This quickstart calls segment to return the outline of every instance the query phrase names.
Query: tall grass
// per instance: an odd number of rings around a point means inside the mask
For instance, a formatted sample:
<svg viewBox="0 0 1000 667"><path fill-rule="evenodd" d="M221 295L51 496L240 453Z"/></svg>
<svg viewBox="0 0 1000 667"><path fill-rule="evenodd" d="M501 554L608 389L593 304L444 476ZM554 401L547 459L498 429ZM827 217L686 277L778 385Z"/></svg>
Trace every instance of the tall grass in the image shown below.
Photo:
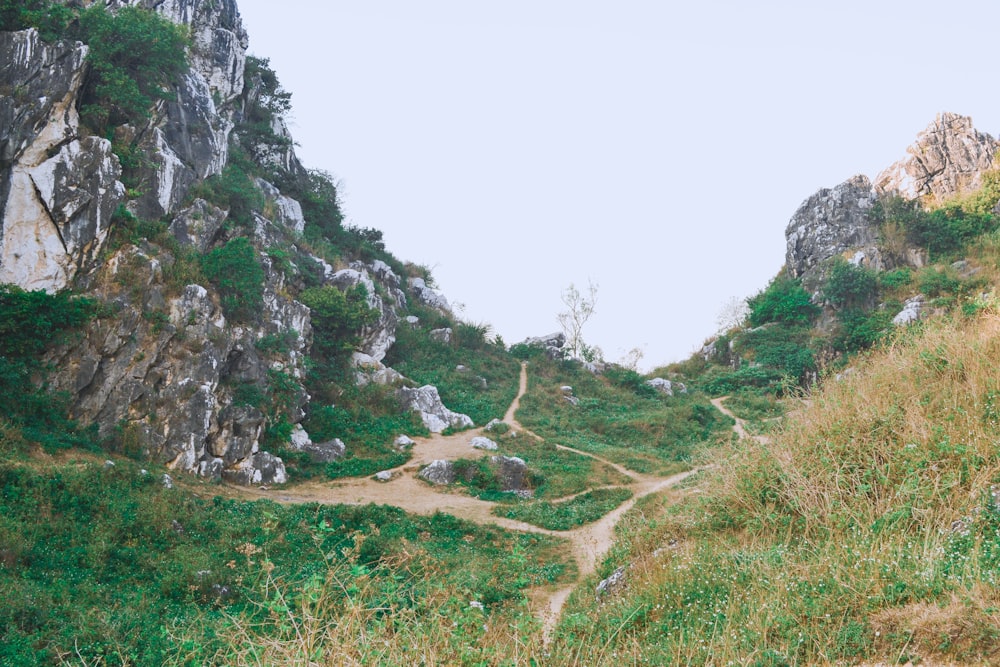
<svg viewBox="0 0 1000 667"><path fill-rule="evenodd" d="M735 443L696 487L702 492L674 507L652 497L638 503L644 521L622 524L620 548L600 572L628 562L628 586L618 597L598 604L585 592L574 597L557 633L554 664L714 664L791 665L920 660L991 664L1000 658L1000 507L997 494L1000 472L1000 317L991 305L974 318L935 320L858 361L857 372L818 391L808 406L790 416L767 444L748 439Z"/></svg>

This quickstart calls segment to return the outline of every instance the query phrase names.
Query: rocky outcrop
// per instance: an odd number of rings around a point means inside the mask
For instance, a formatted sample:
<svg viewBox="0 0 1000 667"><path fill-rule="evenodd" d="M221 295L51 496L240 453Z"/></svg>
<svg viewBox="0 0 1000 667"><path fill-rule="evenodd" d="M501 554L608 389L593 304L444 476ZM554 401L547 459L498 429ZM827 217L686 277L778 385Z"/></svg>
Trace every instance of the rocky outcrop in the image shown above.
<svg viewBox="0 0 1000 667"><path fill-rule="evenodd" d="M458 477L453 463L446 460L435 460L419 471L418 477L434 485L448 485L454 483Z"/></svg>
<svg viewBox="0 0 1000 667"><path fill-rule="evenodd" d="M440 433L448 428L470 428L474 426L472 419L466 415L453 412L444 406L440 398L437 388L431 385L427 385L417 388L400 388L397 392L397 396L405 409L413 410L418 412L425 427L433 433Z"/></svg>
<svg viewBox="0 0 1000 667"><path fill-rule="evenodd" d="M866 176L858 175L831 189L822 189L804 202L792 217L786 229L786 266L794 277L801 278L807 289L814 290L818 287L820 273L825 262L834 256L849 254L853 260L875 268L883 268L878 246L878 228L871 214L878 195Z"/></svg>
<svg viewBox="0 0 1000 667"><path fill-rule="evenodd" d="M7 91L0 98L0 282L13 283L27 289L59 290L69 284L80 267L95 256L107 237L112 214L124 197L125 187L119 182L120 168L107 139L81 136L76 108L85 70L86 46L70 42L44 43L35 29L12 33L0 33L0 85Z"/></svg>
<svg viewBox="0 0 1000 667"><path fill-rule="evenodd" d="M917 138L916 142L907 149L908 156L881 172L875 179L875 186L879 192L899 195L907 199L919 199L934 203L977 189L981 186L983 173L997 166L995 159L1000 147L1000 141L975 129L971 118L952 113L941 113Z"/></svg>
<svg viewBox="0 0 1000 667"><path fill-rule="evenodd" d="M451 315L451 310L450 306L444 295L439 291L428 286L423 278L415 277L409 278L409 291L416 299L420 303L432 308L445 315Z"/></svg>
<svg viewBox="0 0 1000 667"><path fill-rule="evenodd" d="M563 349L566 342L566 336L561 332L557 332L546 336L534 337L529 337L520 344L531 347L537 347L543 349L548 357L552 359L561 359L564 353Z"/></svg>
<svg viewBox="0 0 1000 667"><path fill-rule="evenodd" d="M396 339L396 328L399 323L399 311L406 306L406 298L399 286L400 282L399 278L384 262L376 261L369 265L359 262L352 263L351 268L335 272L328 276L328 282L344 291L352 289L360 285L365 289L367 306L379 314L378 320L362 329L359 350L366 357L360 358L360 365L369 365L373 362L381 362ZM377 288L375 279L379 280Z"/></svg>
<svg viewBox="0 0 1000 667"><path fill-rule="evenodd" d="M504 492L512 492L524 496L531 495L528 476L528 467L525 461L519 457L507 456L490 456L489 465L500 485L500 490Z"/></svg>
<svg viewBox="0 0 1000 667"><path fill-rule="evenodd" d="M894 326L905 326L918 321L921 317L925 303L925 298L922 294L908 299L904 303L903 309L891 320Z"/></svg>

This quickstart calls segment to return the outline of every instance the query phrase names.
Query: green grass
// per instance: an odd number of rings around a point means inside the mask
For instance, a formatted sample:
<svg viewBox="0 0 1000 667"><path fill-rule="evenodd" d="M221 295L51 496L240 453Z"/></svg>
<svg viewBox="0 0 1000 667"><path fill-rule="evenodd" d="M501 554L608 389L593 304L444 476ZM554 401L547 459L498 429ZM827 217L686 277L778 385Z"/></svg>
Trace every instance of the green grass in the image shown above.
<svg viewBox="0 0 1000 667"><path fill-rule="evenodd" d="M665 396L647 393L643 384L639 390L615 384L606 378L591 373L573 363L556 363L540 358L532 361L529 370L529 391L522 399L517 416L523 425L553 444L561 444L600 456L638 472L666 475L689 469L692 455L706 443L727 438L732 421L720 413L700 394ZM580 404L573 406L559 388L564 385L571 385Z"/></svg>
<svg viewBox="0 0 1000 667"><path fill-rule="evenodd" d="M209 662L230 640L223 634L233 621L254 625L268 621L276 609L270 597L279 584L288 595L301 597L313 582L340 568L377 590L383 604L420 609L422 600L440 597L441 590L497 608L519 607L524 587L560 581L573 571L561 553L558 539L477 526L446 515L416 517L386 506L278 505L267 500L252 502L214 497L211 485L187 482L170 491L159 482L162 471L141 475L136 464L125 460L110 468L86 459L57 464L47 460L43 471L32 458L0 463L0 593L5 601L0 612L0 665L37 665L72 659L88 664L129 665L181 664L184 653L200 656L192 664L229 664L224 656Z"/></svg>
<svg viewBox="0 0 1000 667"><path fill-rule="evenodd" d="M528 501L510 505L494 507L493 511L495 515L528 523L545 529L558 531L569 530L597 520L633 496L629 489L598 489L586 492L569 500L559 502L537 501Z"/></svg>

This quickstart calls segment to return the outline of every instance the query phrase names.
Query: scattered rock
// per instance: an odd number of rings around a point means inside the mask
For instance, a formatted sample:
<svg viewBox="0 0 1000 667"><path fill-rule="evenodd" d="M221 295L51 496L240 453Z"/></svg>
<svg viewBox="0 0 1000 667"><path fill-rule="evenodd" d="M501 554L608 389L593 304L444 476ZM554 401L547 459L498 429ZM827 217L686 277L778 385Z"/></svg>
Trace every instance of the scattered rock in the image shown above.
<svg viewBox="0 0 1000 667"><path fill-rule="evenodd" d="M162 482L163 487L169 490L174 488L174 484L173 480L169 474L164 473L161 479L161 484Z"/></svg>
<svg viewBox="0 0 1000 667"><path fill-rule="evenodd" d="M903 308L892 320L893 325L898 326L905 326L914 323L920 319L925 300L923 295L918 295L906 300Z"/></svg>
<svg viewBox="0 0 1000 667"><path fill-rule="evenodd" d="M171 520L171 527L177 534L182 535L186 532L181 523L176 520Z"/></svg>
<svg viewBox="0 0 1000 667"><path fill-rule="evenodd" d="M114 468L116 464L114 462L110 460L106 460L103 465L104 469L109 469Z"/></svg>
<svg viewBox="0 0 1000 667"><path fill-rule="evenodd" d="M578 397L572 396L564 396L564 399L575 407L578 406L580 401Z"/></svg>
<svg viewBox="0 0 1000 667"><path fill-rule="evenodd" d="M535 347L542 348L550 359L561 359L563 356L563 348L566 342L566 338L563 333L559 332L545 336L528 338L521 344L531 347Z"/></svg>
<svg viewBox="0 0 1000 667"><path fill-rule="evenodd" d="M596 588L596 596L598 600L607 595L611 595L617 593L626 583L626 568L623 566L616 569L610 576L599 583Z"/></svg>
<svg viewBox="0 0 1000 667"><path fill-rule="evenodd" d="M564 394L571 395L573 394L573 387L568 385L565 385L560 387L560 392L561 390Z"/></svg>
<svg viewBox="0 0 1000 667"><path fill-rule="evenodd" d="M390 470L386 470L378 472L374 475L374 479L379 482L383 482L383 483L391 481L393 478L393 474Z"/></svg>
<svg viewBox="0 0 1000 667"><path fill-rule="evenodd" d="M406 435L400 435L395 439L394 444L395 448L401 451L406 449L415 445L416 443L413 439Z"/></svg>
<svg viewBox="0 0 1000 667"><path fill-rule="evenodd" d="M469 603L469 607L481 610L484 610L484 606L482 602L478 601L470 601Z"/></svg>
<svg viewBox="0 0 1000 667"><path fill-rule="evenodd" d="M490 439L482 436L475 436L470 442L471 447L482 450L489 451L496 451L498 447L497 443Z"/></svg>
<svg viewBox="0 0 1000 667"><path fill-rule="evenodd" d="M426 466L418 473L418 477L430 483L437 485L448 485L454 483L457 477L454 467L451 461L443 460L435 460Z"/></svg>

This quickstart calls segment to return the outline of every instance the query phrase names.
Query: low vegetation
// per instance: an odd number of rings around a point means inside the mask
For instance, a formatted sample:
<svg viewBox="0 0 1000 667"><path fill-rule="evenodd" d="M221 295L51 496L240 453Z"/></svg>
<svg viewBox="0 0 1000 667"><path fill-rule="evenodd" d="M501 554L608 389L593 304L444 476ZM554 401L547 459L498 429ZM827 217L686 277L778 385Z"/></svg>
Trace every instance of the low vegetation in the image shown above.
<svg viewBox="0 0 1000 667"><path fill-rule="evenodd" d="M588 491L563 501L528 501L518 502L512 505L497 506L492 510L495 515L524 522L550 530L565 531L596 521L631 497L633 493L629 489L615 488Z"/></svg>

